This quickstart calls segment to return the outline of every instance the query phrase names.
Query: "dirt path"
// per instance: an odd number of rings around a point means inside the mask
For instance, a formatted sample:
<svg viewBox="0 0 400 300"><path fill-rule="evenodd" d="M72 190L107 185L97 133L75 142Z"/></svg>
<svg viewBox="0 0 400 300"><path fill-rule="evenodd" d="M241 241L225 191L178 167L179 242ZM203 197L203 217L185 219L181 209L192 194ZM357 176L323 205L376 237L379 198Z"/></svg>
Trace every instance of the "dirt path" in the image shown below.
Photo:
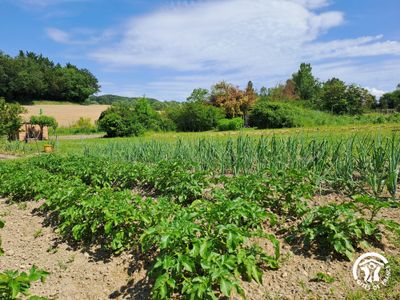
<svg viewBox="0 0 400 300"><path fill-rule="evenodd" d="M100 138L104 136L104 134L89 134L87 135L64 135L58 136L58 139L61 140L74 140L85 139L89 139Z"/></svg>
<svg viewBox="0 0 400 300"><path fill-rule="evenodd" d="M4 154L0 153L0 160L11 159L15 159L19 157L14 155Z"/></svg>
<svg viewBox="0 0 400 300"><path fill-rule="evenodd" d="M34 202L8 205L4 199L0 199L0 218L6 222L5 226L0 232L5 255L0 257L0 271L11 269L23 271L34 265L51 273L44 284L35 284L31 290L33 294L44 296L54 299L91 299L95 300L104 299L142 299L148 297L148 291L145 280L145 271L139 266L137 271L133 269L133 258L131 254L124 254L118 257L107 258L90 251L85 252L81 249L75 250L66 244L59 241L58 237L51 228L43 226L44 218L34 213L39 204Z"/></svg>

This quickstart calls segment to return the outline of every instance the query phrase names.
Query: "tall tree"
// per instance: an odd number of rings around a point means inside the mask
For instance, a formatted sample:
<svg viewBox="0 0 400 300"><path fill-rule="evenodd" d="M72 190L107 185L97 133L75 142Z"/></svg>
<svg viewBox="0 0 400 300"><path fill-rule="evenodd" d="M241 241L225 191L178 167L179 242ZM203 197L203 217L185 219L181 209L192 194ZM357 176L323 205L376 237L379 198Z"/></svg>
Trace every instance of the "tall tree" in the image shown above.
<svg viewBox="0 0 400 300"><path fill-rule="evenodd" d="M400 111L400 89L396 89L395 91L388 93L383 94L379 101L379 107L383 109L395 109L398 111Z"/></svg>
<svg viewBox="0 0 400 300"><path fill-rule="evenodd" d="M262 87L261 88L259 94L260 97L264 99L265 98L268 96L268 89L264 86Z"/></svg>
<svg viewBox="0 0 400 300"><path fill-rule="evenodd" d="M346 86L344 82L336 78L332 78L324 83L321 94L321 105L323 109L331 112L337 114L343 114L348 112L348 104L346 90Z"/></svg>
<svg viewBox="0 0 400 300"><path fill-rule="evenodd" d="M252 81L249 81L246 88L240 109L241 109L243 115L245 128L246 127L248 127L248 115L251 108L255 103L258 97L256 90L254 88Z"/></svg>
<svg viewBox="0 0 400 300"><path fill-rule="evenodd" d="M376 98L372 95L366 89L356 85L352 84L353 85L348 86L346 90L346 99L348 103L347 113L354 115L363 113L364 109L370 109L374 107L376 102Z"/></svg>
<svg viewBox="0 0 400 300"><path fill-rule="evenodd" d="M205 103L209 101L209 99L210 95L208 89L198 88L192 91L191 95L187 98L187 102L192 102Z"/></svg>
<svg viewBox="0 0 400 300"><path fill-rule="evenodd" d="M100 87L95 76L86 69L80 69L70 63L63 67L59 64L55 64L47 58L32 52L26 52L20 51L18 55L14 58L0 52L0 96L6 97L7 100L28 101L37 99L56 100L63 100L81 102L85 100L91 95L99 91Z"/></svg>
<svg viewBox="0 0 400 300"><path fill-rule="evenodd" d="M227 118L232 118L245 115L241 108L245 100L245 92L242 91L237 87L224 81L215 84L212 88L210 102L217 107L221 107L225 110Z"/></svg>
<svg viewBox="0 0 400 300"><path fill-rule="evenodd" d="M319 83L317 79L313 76L312 72L312 68L310 64L302 63L300 66L299 71L293 74L292 79L294 83L296 92L299 97L304 100L309 100L313 101L317 98L319 89Z"/></svg>

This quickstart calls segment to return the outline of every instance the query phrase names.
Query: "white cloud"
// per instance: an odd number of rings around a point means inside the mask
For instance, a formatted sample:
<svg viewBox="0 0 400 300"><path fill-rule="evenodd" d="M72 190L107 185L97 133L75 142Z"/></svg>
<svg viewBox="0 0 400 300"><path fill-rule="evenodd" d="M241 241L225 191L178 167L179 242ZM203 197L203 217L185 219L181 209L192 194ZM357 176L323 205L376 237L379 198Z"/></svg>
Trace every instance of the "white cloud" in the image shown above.
<svg viewBox="0 0 400 300"><path fill-rule="evenodd" d="M326 80L332 77L336 77L346 81L348 83L353 83L358 84L367 88L371 91L375 91L377 96L379 96L379 91L390 91L394 90L396 85L400 82L400 59L385 59L387 60L364 62L365 61L358 62L353 60L349 60L333 63L324 63L315 65L314 70L321 80Z"/></svg>
<svg viewBox="0 0 400 300"><path fill-rule="evenodd" d="M297 69L300 62L306 61L313 63L317 75L324 78L328 76L337 76L349 82L354 82L377 89L388 89L395 77L400 78L400 71L389 64L381 57L388 56L396 58L400 55L400 42L387 40L382 36L368 36L334 40L321 42L319 38L331 29L345 24L343 12L329 10L329 0L203 0L203 1L179 2L144 15L130 18L120 30L119 41L94 50L88 55L107 67L126 69L136 66L165 69L177 73L169 78L158 78L147 84L146 89L162 89L161 93L166 93L167 97L179 95L182 100L192 88L199 86L209 87L212 83L224 79L243 86L250 79L257 83L270 86L286 78ZM375 56L379 63L371 64L362 64L359 59Z"/></svg>
<svg viewBox="0 0 400 300"><path fill-rule="evenodd" d="M375 88L366 87L367 90L378 99L384 94L388 92L386 91Z"/></svg>
<svg viewBox="0 0 400 300"><path fill-rule="evenodd" d="M46 33L50 39L56 42L61 44L72 45L92 45L109 40L114 37L116 33L112 30L106 30L100 33L86 28L75 28L69 32L56 28L52 27L50 28L46 28Z"/></svg>
<svg viewBox="0 0 400 300"><path fill-rule="evenodd" d="M324 1L268 0L253 0L249 6L249 0L232 0L228 1L205 1L182 5L177 5L157 11L145 16L134 18L127 23L122 39L118 44L95 51L91 56L101 61L119 65L143 65L157 67L167 67L179 70L199 70L212 69L225 70L250 67L261 64L267 67L274 67L279 65L283 62L297 59L305 43L313 41L323 32L342 23L343 17L340 12L329 12L317 14L310 10L309 6L321 5Z"/></svg>
<svg viewBox="0 0 400 300"><path fill-rule="evenodd" d="M56 28L47 28L46 31L47 35L54 41L63 44L68 44L72 42L69 34L66 32Z"/></svg>

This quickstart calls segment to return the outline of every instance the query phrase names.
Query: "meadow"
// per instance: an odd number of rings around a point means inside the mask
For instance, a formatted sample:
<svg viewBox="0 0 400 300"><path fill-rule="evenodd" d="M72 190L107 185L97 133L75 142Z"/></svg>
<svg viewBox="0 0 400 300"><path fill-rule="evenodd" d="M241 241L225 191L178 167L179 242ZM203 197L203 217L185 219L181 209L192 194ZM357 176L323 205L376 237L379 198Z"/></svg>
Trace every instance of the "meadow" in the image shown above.
<svg viewBox="0 0 400 300"><path fill-rule="evenodd" d="M80 140L54 140L55 150L54 154L41 154L43 143L2 143L1 152L18 154L21 158L0 163L0 194L11 203L27 203L40 200L39 211L46 225L56 230L63 243L70 243L79 249L96 248L91 255L96 258L100 252L112 258L129 253L134 254L129 264L143 263L145 271L140 279L126 284L133 290L137 289L142 279L146 284L139 298L168 299L174 298L207 299L241 298L258 299L398 299L400 295L400 212L399 191L400 137L398 124L385 124L282 129L192 133L151 133L135 138L99 138ZM358 255L370 251L382 253L389 259L392 272L387 286L368 292L359 287L352 278L351 267ZM8 274L0 283L0 291L11 292L13 275ZM58 275L35 269L30 281ZM45 282L42 288L36 289L43 296L50 296ZM133 297L126 288L120 297ZM131 277L139 276L133 271ZM107 296L116 291L109 290Z"/></svg>

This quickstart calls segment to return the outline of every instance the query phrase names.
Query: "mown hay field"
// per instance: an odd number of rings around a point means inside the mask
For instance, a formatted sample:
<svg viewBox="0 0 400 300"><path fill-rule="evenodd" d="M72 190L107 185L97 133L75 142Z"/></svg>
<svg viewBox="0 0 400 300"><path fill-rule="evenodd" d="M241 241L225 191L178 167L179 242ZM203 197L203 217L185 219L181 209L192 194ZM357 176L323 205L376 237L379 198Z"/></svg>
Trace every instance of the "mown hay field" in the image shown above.
<svg viewBox="0 0 400 300"><path fill-rule="evenodd" d="M58 121L59 126L63 127L67 127L73 124L77 121L82 117L89 118L93 124L99 117L101 113L109 107L108 105L67 105L69 104L61 105L53 105L31 105L23 106L27 109L27 113L23 115L24 119L29 120L30 116L42 114L54 117Z"/></svg>

